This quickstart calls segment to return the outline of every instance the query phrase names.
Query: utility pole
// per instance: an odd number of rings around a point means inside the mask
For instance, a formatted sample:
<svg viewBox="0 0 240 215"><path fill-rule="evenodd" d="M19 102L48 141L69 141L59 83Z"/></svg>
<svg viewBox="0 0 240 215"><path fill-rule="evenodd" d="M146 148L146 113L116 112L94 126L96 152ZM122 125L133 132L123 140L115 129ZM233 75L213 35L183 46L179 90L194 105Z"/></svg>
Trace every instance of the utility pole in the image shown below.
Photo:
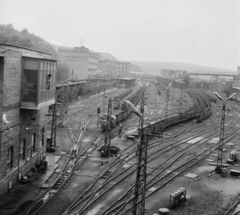
<svg viewBox="0 0 240 215"><path fill-rule="evenodd" d="M147 134L143 134L144 114L144 91L142 91L141 108L141 116L142 114L141 121L141 131L140 129L141 134L140 138L140 142L138 146L138 163L135 188L133 203L133 206L132 215L144 215L145 213L145 199L146 187L147 167ZM141 199L140 203L137 202Z"/></svg>

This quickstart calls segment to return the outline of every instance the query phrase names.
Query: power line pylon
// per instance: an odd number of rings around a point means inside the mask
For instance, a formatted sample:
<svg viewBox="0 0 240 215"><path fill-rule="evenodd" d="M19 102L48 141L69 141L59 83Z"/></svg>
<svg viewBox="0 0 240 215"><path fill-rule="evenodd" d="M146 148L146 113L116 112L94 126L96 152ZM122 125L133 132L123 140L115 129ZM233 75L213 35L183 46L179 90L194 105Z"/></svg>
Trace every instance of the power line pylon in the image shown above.
<svg viewBox="0 0 240 215"><path fill-rule="evenodd" d="M50 140L48 140L47 145L47 147L56 147L56 133L57 127L56 129L57 125L56 127L57 121L57 103L54 103L53 106L52 114L47 114L47 116L52 116L51 132L50 136Z"/></svg>
<svg viewBox="0 0 240 215"><path fill-rule="evenodd" d="M69 92L69 85L67 81L67 85L63 87L62 94L62 100L60 108L59 121L59 126L63 126L64 114L67 114L68 112L68 108Z"/></svg>
<svg viewBox="0 0 240 215"><path fill-rule="evenodd" d="M170 89L171 84L172 83L170 83L167 88L166 91L166 99L165 114L165 118L167 119L167 123L166 127L168 127L168 105L170 94L169 87Z"/></svg>
<svg viewBox="0 0 240 215"><path fill-rule="evenodd" d="M64 90L64 88L60 89L56 95L55 96L55 101L56 101L53 105L53 109L52 114L47 114L47 116L52 116L52 121L51 130L50 139L48 143L47 142L48 147L56 147L56 143L57 129L57 117L59 117L59 115L57 115L57 105L60 103L57 103L57 96L61 91L65 91ZM64 84L67 83L67 92L68 90L68 85L69 87L68 81L69 81L71 77L67 79L64 83ZM63 98L64 96L65 95L66 97L65 93L63 92ZM67 106L68 104L68 100L67 101ZM65 108L65 112L66 114L66 110ZM68 99L68 95L67 98ZM64 100L64 98L62 99Z"/></svg>
<svg viewBox="0 0 240 215"><path fill-rule="evenodd" d="M141 107L141 113L142 117L141 122L141 128L140 130L141 134L140 138L140 142L138 146L138 163L135 188L133 203L133 206L132 215L144 215L145 213L145 199L146 187L147 167L147 134L143 133L144 113L144 91L142 92Z"/></svg>
<svg viewBox="0 0 240 215"><path fill-rule="evenodd" d="M180 122L181 120L182 109L183 97L183 84L181 84L180 94L179 103L179 110Z"/></svg>
<svg viewBox="0 0 240 215"><path fill-rule="evenodd" d="M104 147L102 151L103 152L102 156L107 157L111 156L110 155L111 147L111 137L112 123L111 119L112 113L112 100L113 99L109 98L108 109L107 116L106 129L105 134Z"/></svg>

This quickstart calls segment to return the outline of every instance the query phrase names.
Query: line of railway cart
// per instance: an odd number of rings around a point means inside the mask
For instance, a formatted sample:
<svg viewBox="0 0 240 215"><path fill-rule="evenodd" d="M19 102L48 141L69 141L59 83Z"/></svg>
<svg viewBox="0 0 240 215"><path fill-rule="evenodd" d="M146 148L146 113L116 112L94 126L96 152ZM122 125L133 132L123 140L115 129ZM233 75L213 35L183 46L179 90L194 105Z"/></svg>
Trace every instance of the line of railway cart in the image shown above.
<svg viewBox="0 0 240 215"><path fill-rule="evenodd" d="M143 130L143 133L148 135L161 133L165 129L172 126L183 123L184 122L195 119L198 123L207 118L212 114L211 105L210 101L217 102L213 98L203 91L192 90L188 89L187 92L191 97L193 100L194 106L187 109L187 110L180 114L159 120L159 121L151 123L151 125L145 126ZM122 105L122 111L118 114L112 116L111 119L111 127L113 128L114 127L126 119L131 113L132 112L130 108L124 103ZM143 87L139 89L132 95L127 99L130 101L136 106L140 100L142 92L146 90L146 86L143 86ZM107 122L106 120L102 120L101 125L102 130L106 130L107 126Z"/></svg>

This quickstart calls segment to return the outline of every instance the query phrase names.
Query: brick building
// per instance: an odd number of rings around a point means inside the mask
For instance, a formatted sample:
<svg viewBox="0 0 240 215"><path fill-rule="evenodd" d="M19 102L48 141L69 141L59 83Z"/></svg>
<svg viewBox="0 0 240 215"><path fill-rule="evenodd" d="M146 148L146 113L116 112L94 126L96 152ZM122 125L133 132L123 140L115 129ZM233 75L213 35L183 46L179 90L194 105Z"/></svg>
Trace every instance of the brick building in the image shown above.
<svg viewBox="0 0 240 215"><path fill-rule="evenodd" d="M28 173L35 164L45 159L46 151L46 141L47 123L46 116L49 105L55 103L55 86L56 60L53 60L50 54L34 50L7 44L0 44L0 128L0 195L4 193L19 181L17 180Z"/></svg>
<svg viewBox="0 0 240 215"><path fill-rule="evenodd" d="M75 47L72 49L62 49L62 48L58 50L59 60L68 64L69 67L74 80L93 78L94 78L96 74L97 69L98 71L99 59L102 57L97 53L95 52L90 50L83 46L79 47Z"/></svg>

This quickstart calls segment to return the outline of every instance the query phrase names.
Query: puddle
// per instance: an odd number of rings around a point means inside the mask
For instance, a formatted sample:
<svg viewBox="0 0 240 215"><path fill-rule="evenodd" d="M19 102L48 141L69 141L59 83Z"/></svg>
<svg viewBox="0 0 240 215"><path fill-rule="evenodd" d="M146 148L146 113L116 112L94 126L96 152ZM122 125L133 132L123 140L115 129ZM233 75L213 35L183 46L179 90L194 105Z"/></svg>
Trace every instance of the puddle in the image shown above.
<svg viewBox="0 0 240 215"><path fill-rule="evenodd" d="M86 214L88 215L96 215L99 211L104 205L105 204L100 204L93 209Z"/></svg>
<svg viewBox="0 0 240 215"><path fill-rule="evenodd" d="M199 137L195 138L191 140L190 139L187 143L193 144L203 139L205 137Z"/></svg>
<svg viewBox="0 0 240 215"><path fill-rule="evenodd" d="M48 162L48 166L54 165L60 158L60 156L53 155L49 155L49 153L46 157L46 161Z"/></svg>
<svg viewBox="0 0 240 215"><path fill-rule="evenodd" d="M85 138L82 142L90 142L91 140L89 138Z"/></svg>
<svg viewBox="0 0 240 215"><path fill-rule="evenodd" d="M156 187L152 187L150 188L146 191L152 192L158 189Z"/></svg>
<svg viewBox="0 0 240 215"><path fill-rule="evenodd" d="M87 215L95 215L99 214L99 210L107 204L103 204L103 203L98 205L97 206L87 213ZM112 200L112 197L122 191L122 189L115 189L117 190L113 190L113 192L109 195L107 199L105 199L105 203L106 202L110 200ZM100 194L98 193L94 196L98 196Z"/></svg>
<svg viewBox="0 0 240 215"><path fill-rule="evenodd" d="M123 190L121 189L116 189L118 190L114 190L110 196L113 196L121 192Z"/></svg>
<svg viewBox="0 0 240 215"><path fill-rule="evenodd" d="M126 168L130 167L130 164L125 164L121 167Z"/></svg>
<svg viewBox="0 0 240 215"><path fill-rule="evenodd" d="M181 143L185 142L193 138L191 137L190 137L186 139L179 142Z"/></svg>
<svg viewBox="0 0 240 215"><path fill-rule="evenodd" d="M211 172L215 170L215 166L203 166L196 168L196 172L200 173L204 172L208 171L206 172Z"/></svg>
<svg viewBox="0 0 240 215"><path fill-rule="evenodd" d="M240 211L240 204L238 204L235 208L232 214L238 214L236 213Z"/></svg>
<svg viewBox="0 0 240 215"><path fill-rule="evenodd" d="M216 143L221 139L218 137L216 137L211 139L207 142L212 143Z"/></svg>

